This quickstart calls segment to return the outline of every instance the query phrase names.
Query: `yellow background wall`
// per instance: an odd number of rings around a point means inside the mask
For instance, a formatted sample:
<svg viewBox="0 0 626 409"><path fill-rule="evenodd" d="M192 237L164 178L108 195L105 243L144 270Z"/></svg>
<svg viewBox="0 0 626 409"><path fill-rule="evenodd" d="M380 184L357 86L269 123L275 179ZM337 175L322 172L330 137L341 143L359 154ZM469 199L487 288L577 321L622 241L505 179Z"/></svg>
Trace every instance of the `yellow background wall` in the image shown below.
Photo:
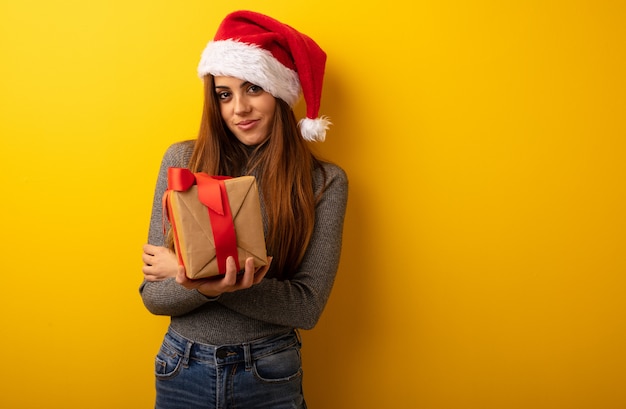
<svg viewBox="0 0 626 409"><path fill-rule="evenodd" d="M153 405L153 360L168 319L149 315L139 299L141 245L146 239L153 187L161 155L170 142L195 137L200 114L201 86L194 72L200 53L227 11L247 7L276 16L316 38L329 55L322 111L336 123L317 152L345 167L351 179L343 258L333 297L318 327L304 333L305 386L310 408L529 409L626 408L625 230L626 174L626 58L625 3L617 1L498 1L346 2L240 1L0 0L0 149L2 282L0 286L1 335L0 408L147 408Z"/></svg>

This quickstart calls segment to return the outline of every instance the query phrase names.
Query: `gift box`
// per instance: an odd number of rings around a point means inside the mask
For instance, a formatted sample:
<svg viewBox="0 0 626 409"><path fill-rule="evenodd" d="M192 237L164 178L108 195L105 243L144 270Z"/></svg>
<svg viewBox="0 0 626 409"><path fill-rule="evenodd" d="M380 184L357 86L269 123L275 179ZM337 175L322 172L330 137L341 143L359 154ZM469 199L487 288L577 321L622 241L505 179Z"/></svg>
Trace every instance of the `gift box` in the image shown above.
<svg viewBox="0 0 626 409"><path fill-rule="evenodd" d="M255 267L267 265L267 257L259 197L256 180L252 175L234 178L210 176L205 173L195 173L183 168L168 168L168 188L163 197L164 217L168 218L172 227L175 250L180 264L184 265L188 279L205 278L224 274L227 256L234 256L238 269L244 269L245 260L249 257L253 257Z"/></svg>

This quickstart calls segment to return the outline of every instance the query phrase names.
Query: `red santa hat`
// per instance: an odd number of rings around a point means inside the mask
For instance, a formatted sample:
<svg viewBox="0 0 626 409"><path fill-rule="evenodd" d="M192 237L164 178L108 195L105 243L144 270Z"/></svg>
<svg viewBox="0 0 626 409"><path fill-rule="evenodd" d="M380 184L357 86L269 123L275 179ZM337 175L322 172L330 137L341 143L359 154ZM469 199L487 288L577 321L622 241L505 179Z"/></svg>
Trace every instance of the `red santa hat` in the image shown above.
<svg viewBox="0 0 626 409"><path fill-rule="evenodd" d="M230 76L245 80L261 87L272 95L285 101L292 107L296 104L302 91L306 105L306 117L299 122L300 130L304 139L311 141L323 141L330 122L326 116L318 116L326 58L326 54L312 39L289 26L265 15L249 11L236 11L226 16L219 27L213 40L209 42L203 52L198 68L198 74L202 77L208 74L216 76Z"/></svg>

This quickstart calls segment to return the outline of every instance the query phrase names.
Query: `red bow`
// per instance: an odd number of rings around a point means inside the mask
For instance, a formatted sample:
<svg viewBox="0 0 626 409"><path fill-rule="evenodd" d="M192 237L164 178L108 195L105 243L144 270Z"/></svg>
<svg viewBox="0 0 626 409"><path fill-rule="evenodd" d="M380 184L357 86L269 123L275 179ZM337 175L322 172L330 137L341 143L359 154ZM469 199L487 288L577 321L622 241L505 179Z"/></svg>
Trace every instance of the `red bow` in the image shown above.
<svg viewBox="0 0 626 409"><path fill-rule="evenodd" d="M231 178L227 176L211 176L205 173L192 173L189 169L170 167L168 171L168 188L163 197L164 230L165 234L165 215L169 216L167 209L167 199L171 191L186 191L196 183L198 190L198 199L207 207L212 229L219 272L223 275L226 271L226 260L228 256L233 256L238 271L240 267L238 257L236 235L226 187L224 181ZM175 227L172 223L175 240L177 240ZM179 263L183 264L180 252L178 256ZM176 242L176 249L180 248Z"/></svg>

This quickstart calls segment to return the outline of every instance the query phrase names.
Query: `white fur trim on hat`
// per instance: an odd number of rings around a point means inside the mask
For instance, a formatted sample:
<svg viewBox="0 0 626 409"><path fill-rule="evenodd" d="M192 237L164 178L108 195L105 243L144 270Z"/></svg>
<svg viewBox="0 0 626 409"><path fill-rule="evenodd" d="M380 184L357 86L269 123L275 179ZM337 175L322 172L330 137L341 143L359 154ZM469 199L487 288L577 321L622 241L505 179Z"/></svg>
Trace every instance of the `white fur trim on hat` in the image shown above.
<svg viewBox="0 0 626 409"><path fill-rule="evenodd" d="M226 40L210 41L203 52L198 68L198 74L201 78L209 73L215 76L229 76L248 81L259 86L274 96L283 100L292 107L298 102L301 87L298 74L282 64L267 50L253 44L248 44L228 39Z"/></svg>
<svg viewBox="0 0 626 409"><path fill-rule="evenodd" d="M304 139L310 141L316 141L323 142L325 139L326 131L332 123L329 120L327 116L322 116L319 118L314 119L308 118L300 119L299 124L301 133Z"/></svg>

